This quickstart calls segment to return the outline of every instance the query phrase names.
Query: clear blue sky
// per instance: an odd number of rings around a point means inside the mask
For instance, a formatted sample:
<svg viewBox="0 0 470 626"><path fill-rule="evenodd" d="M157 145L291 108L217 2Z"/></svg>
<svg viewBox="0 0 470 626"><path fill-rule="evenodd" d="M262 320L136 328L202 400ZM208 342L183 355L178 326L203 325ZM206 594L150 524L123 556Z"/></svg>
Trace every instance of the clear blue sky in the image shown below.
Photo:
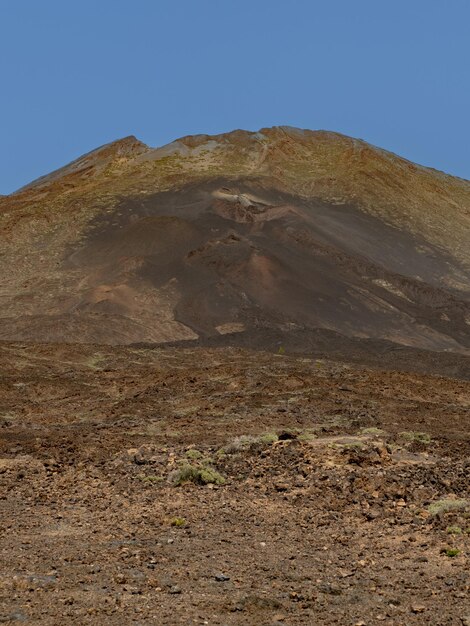
<svg viewBox="0 0 470 626"><path fill-rule="evenodd" d="M470 0L6 0L0 0L0 193L8 193L31 180L104 143L131 134L156 147L185 134L225 132L236 128L250 129L283 124L315 129L328 129L359 137L421 163L470 179Z"/></svg>

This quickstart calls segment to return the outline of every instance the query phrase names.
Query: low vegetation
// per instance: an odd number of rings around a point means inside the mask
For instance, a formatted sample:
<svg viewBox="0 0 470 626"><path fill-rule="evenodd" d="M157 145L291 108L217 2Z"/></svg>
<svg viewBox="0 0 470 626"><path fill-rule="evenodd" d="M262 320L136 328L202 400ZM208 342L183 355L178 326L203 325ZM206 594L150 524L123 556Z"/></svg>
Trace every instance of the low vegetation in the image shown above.
<svg viewBox="0 0 470 626"><path fill-rule="evenodd" d="M263 446L271 445L279 440L277 433L265 433L258 436L246 435L242 435L235 438L225 446L219 450L219 454L235 454L249 450L259 445Z"/></svg>
<svg viewBox="0 0 470 626"><path fill-rule="evenodd" d="M174 486L179 486L185 483L190 482L201 485L211 484L222 485L225 483L225 479L215 468L205 465L199 464L183 463L179 468L170 473L169 480Z"/></svg>
<svg viewBox="0 0 470 626"><path fill-rule="evenodd" d="M163 477L155 475L139 475L138 477L141 481L145 483L156 484L160 483L164 481Z"/></svg>
<svg viewBox="0 0 470 626"><path fill-rule="evenodd" d="M382 436L386 435L386 431L377 427L365 427L367 428L362 428L359 432L359 434L363 435L378 436Z"/></svg>
<svg viewBox="0 0 470 626"><path fill-rule="evenodd" d="M194 448L192 448L186 451L186 457L191 460L199 460L203 458L203 453L198 450Z"/></svg>
<svg viewBox="0 0 470 626"><path fill-rule="evenodd" d="M454 557L459 555L460 554L460 550L456 548L448 548L450 549L446 549L445 552L446 556L450 557Z"/></svg>
<svg viewBox="0 0 470 626"><path fill-rule="evenodd" d="M429 434L424 432L406 431L402 431L404 432L399 433L400 437L406 441L410 443L419 443L427 445L431 443L432 440Z"/></svg>
<svg viewBox="0 0 470 626"><path fill-rule="evenodd" d="M436 516L442 515L448 512L453 511L462 511L466 509L469 505L469 501L464 499L450 498L445 498L432 503L428 507L428 511L431 515Z"/></svg>

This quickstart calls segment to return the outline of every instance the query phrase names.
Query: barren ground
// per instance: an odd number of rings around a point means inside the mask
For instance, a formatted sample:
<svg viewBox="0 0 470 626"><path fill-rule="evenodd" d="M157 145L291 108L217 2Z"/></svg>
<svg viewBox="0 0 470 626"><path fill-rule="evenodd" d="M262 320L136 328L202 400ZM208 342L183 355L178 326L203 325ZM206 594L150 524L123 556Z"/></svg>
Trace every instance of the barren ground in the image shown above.
<svg viewBox="0 0 470 626"><path fill-rule="evenodd" d="M414 373L373 370L321 360L232 349L150 349L0 343L0 486L1 528L0 573L0 622L33 624L280 625L470 625L468 550L470 526L468 485L470 438L470 392L468 381ZM224 484L175 483L187 467L203 480L216 470Z"/></svg>

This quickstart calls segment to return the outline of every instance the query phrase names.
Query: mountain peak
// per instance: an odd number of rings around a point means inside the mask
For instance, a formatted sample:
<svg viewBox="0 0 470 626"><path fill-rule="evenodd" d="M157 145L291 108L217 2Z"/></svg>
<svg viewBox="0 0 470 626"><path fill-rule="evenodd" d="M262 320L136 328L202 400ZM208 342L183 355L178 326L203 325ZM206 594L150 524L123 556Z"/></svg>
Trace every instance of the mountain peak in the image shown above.
<svg viewBox="0 0 470 626"><path fill-rule="evenodd" d="M1 201L0 270L5 279L1 338L118 343L199 340L231 333L280 332L291 329L313 332L320 327L350 337L384 340L422 348L466 352L470 351L470 215L470 183L421 167L362 141L336 133L279 126L252 131L236 130L225 134L188 136L155 150L131 136L106 144Z"/></svg>
<svg viewBox="0 0 470 626"><path fill-rule="evenodd" d="M94 177L114 163L121 161L125 162L151 149L134 136L131 135L103 145L83 155L66 165L52 172L33 181L20 189L16 193L20 193L31 190L43 188L48 186L52 183L56 184L61 182L74 183Z"/></svg>
<svg viewBox="0 0 470 626"><path fill-rule="evenodd" d="M138 139L134 135L130 135L103 145L90 153L88 154L92 154L97 152L108 151L120 154L132 154L150 149L147 145Z"/></svg>

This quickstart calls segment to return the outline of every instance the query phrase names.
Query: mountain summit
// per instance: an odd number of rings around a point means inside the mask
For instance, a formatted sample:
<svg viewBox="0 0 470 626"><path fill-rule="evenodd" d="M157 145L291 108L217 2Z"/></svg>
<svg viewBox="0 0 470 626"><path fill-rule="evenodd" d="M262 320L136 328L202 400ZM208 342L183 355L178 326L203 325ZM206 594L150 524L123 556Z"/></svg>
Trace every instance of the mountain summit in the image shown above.
<svg viewBox="0 0 470 626"><path fill-rule="evenodd" d="M68 342L109 343L239 340L249 337L285 336L327 331L342 338L385 340L398 344L436 350L470 353L470 183L414 164L391 153L337 133L274 126L257 132L235 131L228 134L187 136L160 148L151 148L131 136L104 146L0 200L1 339Z"/></svg>

